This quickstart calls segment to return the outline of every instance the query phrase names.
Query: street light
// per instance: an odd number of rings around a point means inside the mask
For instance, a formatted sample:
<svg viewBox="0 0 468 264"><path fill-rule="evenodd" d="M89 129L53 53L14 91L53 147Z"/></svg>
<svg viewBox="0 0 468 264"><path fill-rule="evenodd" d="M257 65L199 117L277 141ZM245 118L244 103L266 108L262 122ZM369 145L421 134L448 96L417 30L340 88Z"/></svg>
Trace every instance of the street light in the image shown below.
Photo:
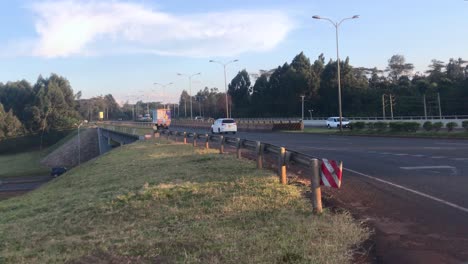
<svg viewBox="0 0 468 264"><path fill-rule="evenodd" d="M237 59L224 63L219 61L211 60L208 62L217 63L223 66L224 70L225 89L225 93L226 109L226 118L229 118L229 109L228 102L227 87L226 70L226 66L231 63L237 62L239 60Z"/></svg>
<svg viewBox="0 0 468 264"><path fill-rule="evenodd" d="M342 19L340 22L335 22L332 20L328 18L321 17L317 15L312 16L313 19L321 19L326 20L333 24L336 30L336 46L337 60L338 90L338 94L339 112L340 128L340 132L342 132L342 114L341 93L341 89L340 70L339 47L338 35L338 31L339 27L343 21L353 19L355 19L359 18L359 15L355 15L351 17Z"/></svg>
<svg viewBox="0 0 468 264"><path fill-rule="evenodd" d="M162 84L155 82L154 85L160 85L163 89L163 97L165 94L165 88L168 86L174 84L171 82L166 84ZM167 106L166 107L167 109Z"/></svg>
<svg viewBox="0 0 468 264"><path fill-rule="evenodd" d="M79 167L81 164L81 150L80 133L80 128L84 123L84 121L81 121L80 124L74 124L77 125L78 135L78 159Z"/></svg>
<svg viewBox="0 0 468 264"><path fill-rule="evenodd" d="M177 73L178 76L187 76L189 80L189 84L190 100L190 115L192 121L193 119L192 102L192 98L191 85L191 79L192 77L197 75L201 75L201 72L198 73L190 75L185 74Z"/></svg>

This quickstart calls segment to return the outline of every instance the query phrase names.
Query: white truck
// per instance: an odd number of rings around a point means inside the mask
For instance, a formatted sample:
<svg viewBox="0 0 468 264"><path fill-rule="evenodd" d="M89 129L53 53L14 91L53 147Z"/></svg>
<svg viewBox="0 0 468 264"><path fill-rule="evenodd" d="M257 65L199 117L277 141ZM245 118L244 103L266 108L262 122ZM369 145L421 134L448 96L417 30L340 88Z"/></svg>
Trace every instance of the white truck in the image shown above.
<svg viewBox="0 0 468 264"><path fill-rule="evenodd" d="M152 116L153 130L158 131L156 130L164 129L168 129L171 123L171 110L169 109L155 109L153 110L152 111Z"/></svg>

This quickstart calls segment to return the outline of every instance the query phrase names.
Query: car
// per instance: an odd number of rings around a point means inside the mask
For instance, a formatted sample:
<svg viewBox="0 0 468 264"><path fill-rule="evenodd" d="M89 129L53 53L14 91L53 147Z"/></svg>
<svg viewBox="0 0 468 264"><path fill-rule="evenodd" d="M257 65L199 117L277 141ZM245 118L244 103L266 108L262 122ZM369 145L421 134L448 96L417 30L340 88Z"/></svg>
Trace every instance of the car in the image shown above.
<svg viewBox="0 0 468 264"><path fill-rule="evenodd" d="M216 133L227 133L232 132L230 133L236 134L237 130L237 125L234 119L230 118L220 118L216 120L215 120L212 126L211 127L211 131L213 134Z"/></svg>
<svg viewBox="0 0 468 264"><path fill-rule="evenodd" d="M63 167L53 167L51 170L51 176L56 177L57 177L66 172L67 172L67 168Z"/></svg>
<svg viewBox="0 0 468 264"><path fill-rule="evenodd" d="M202 121L205 119L201 116L197 116L193 119L198 121Z"/></svg>
<svg viewBox="0 0 468 264"><path fill-rule="evenodd" d="M331 117L327 119L326 124L327 128L331 129L332 128L339 128L340 124L340 118L338 117ZM343 128L350 128L350 122L348 118L342 117L342 124Z"/></svg>

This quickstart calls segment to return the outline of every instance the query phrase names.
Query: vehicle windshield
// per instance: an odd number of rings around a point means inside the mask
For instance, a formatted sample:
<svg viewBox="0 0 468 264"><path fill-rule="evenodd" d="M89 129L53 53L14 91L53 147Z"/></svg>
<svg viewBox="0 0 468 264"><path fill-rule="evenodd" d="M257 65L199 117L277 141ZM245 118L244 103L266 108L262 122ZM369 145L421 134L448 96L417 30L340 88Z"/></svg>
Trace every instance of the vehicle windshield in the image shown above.
<svg viewBox="0 0 468 264"><path fill-rule="evenodd" d="M342 121L349 121L349 119L348 118L344 118L343 116ZM339 118L338 119L339 121Z"/></svg>
<svg viewBox="0 0 468 264"><path fill-rule="evenodd" d="M221 123L226 124L234 123L236 122L232 119L225 119L221 121L223 122Z"/></svg>

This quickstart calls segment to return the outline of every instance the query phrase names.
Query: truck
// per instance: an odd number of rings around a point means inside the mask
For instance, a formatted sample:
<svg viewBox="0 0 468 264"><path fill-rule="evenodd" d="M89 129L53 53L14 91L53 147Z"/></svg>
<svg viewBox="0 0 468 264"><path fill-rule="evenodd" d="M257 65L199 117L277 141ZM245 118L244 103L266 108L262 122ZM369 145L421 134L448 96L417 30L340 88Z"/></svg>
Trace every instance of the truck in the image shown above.
<svg viewBox="0 0 468 264"><path fill-rule="evenodd" d="M154 130L167 129L168 129L171 123L171 110L169 109L155 109L153 110L152 111L152 121Z"/></svg>

